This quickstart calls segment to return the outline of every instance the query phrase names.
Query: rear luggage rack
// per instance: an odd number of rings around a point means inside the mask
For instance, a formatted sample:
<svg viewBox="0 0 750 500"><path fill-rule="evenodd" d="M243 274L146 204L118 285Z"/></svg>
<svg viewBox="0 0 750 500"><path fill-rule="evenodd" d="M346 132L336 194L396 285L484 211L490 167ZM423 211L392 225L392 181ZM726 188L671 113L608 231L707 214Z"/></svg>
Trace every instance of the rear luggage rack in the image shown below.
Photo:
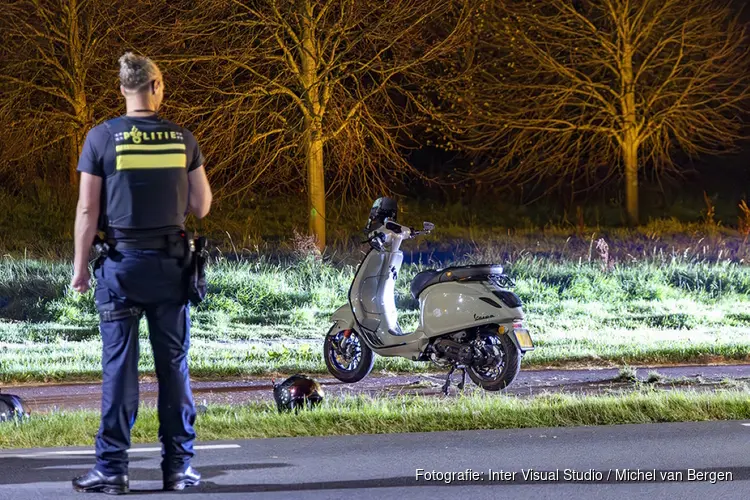
<svg viewBox="0 0 750 500"><path fill-rule="evenodd" d="M488 281L499 288L511 288L516 286L516 283L508 276L504 274L491 274L487 276Z"/></svg>

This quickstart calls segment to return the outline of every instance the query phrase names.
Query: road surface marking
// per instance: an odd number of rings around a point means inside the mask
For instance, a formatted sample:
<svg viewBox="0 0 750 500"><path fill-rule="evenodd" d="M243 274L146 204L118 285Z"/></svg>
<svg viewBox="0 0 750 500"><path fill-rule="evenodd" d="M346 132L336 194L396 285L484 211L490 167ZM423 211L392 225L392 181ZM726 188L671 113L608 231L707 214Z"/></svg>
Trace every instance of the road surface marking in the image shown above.
<svg viewBox="0 0 750 500"><path fill-rule="evenodd" d="M29 454L10 455L0 454L0 457L7 458L34 458L43 456L58 455L62 456L81 455L95 455L96 451L94 450L72 450L68 451L57 451L41 452ZM219 444L217 445L198 445L194 446L194 450L236 449L242 447L238 444ZM145 448L139 448L129 449L128 453L160 452L162 447L147 447Z"/></svg>

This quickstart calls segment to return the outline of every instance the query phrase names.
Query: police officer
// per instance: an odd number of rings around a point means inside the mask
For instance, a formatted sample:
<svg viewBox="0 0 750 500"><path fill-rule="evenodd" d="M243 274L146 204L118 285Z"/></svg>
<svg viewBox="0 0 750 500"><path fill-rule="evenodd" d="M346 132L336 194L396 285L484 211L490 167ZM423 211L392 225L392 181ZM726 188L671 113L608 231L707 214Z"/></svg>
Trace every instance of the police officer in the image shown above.
<svg viewBox="0 0 750 500"><path fill-rule="evenodd" d="M162 468L164 490L179 490L199 484L200 474L190 466L196 436L193 427L196 413L190 385L187 361L190 321L187 294L188 256L184 224L188 211L202 219L209 212L212 196L203 165L204 159L193 135L187 130L158 116L157 112L163 99L164 82L159 68L148 58L127 53L119 59L121 91L126 101L126 114L95 127L88 133L79 163L80 189L75 226L75 264L71 287L82 294L89 289L88 254L98 230L105 234L110 248L107 256L94 265L96 287L94 292L103 343L102 363L103 371L101 422L96 439L96 465L87 473L72 480L77 491L98 491L113 494L127 493L129 489L127 450L130 446L130 433L136 419L139 401L138 370L139 347L138 330L141 315L146 316L158 380L159 438L162 444Z"/></svg>

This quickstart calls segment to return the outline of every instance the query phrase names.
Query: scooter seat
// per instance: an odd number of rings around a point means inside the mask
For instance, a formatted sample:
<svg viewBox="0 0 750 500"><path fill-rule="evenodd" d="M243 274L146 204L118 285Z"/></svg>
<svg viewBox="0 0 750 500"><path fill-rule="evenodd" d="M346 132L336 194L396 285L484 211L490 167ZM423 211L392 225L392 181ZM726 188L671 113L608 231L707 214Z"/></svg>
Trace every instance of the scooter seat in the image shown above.
<svg viewBox="0 0 750 500"><path fill-rule="evenodd" d="M453 267L437 270L426 270L419 273L414 277L410 287L413 298L417 299L422 292L428 287L434 284L451 281L461 281L465 280L474 281L478 281L486 279L490 274L502 274L504 268L500 265L494 265L480 264L465 266Z"/></svg>
<svg viewBox="0 0 750 500"><path fill-rule="evenodd" d="M414 299L417 299L422 290L424 290L433 279L436 276L440 274L439 271L433 270L426 270L417 274L414 278L410 286L412 295Z"/></svg>

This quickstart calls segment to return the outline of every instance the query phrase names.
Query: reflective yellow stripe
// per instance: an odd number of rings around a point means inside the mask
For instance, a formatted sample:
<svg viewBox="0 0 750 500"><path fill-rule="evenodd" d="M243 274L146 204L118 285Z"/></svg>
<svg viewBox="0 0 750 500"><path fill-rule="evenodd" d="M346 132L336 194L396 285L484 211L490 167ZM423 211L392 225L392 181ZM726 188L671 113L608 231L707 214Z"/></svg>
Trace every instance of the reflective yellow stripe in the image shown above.
<svg viewBox="0 0 750 500"><path fill-rule="evenodd" d="M186 168L186 154L182 153L172 153L170 154L132 154L118 155L116 158L116 170L137 169L181 168Z"/></svg>
<svg viewBox="0 0 750 500"><path fill-rule="evenodd" d="M132 144L116 145L116 152L127 151L145 151L143 152L166 150L185 150L185 143L169 143L165 144Z"/></svg>

